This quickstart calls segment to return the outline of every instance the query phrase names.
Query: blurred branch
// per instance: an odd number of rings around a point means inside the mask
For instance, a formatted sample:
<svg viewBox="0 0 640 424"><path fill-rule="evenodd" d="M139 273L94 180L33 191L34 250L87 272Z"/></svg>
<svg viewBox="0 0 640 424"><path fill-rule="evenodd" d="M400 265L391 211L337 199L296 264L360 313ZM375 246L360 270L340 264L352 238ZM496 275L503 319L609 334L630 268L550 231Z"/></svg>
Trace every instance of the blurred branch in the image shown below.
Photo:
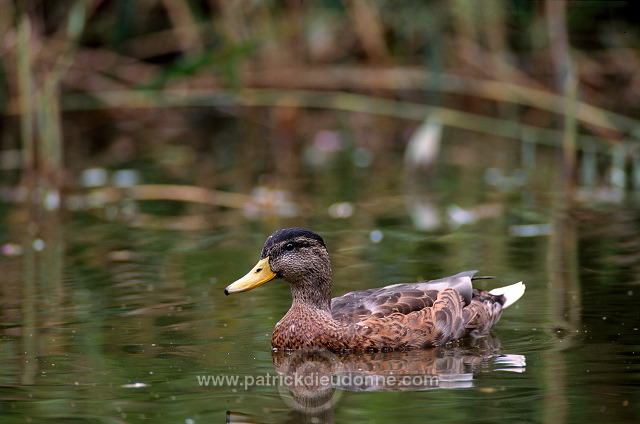
<svg viewBox="0 0 640 424"><path fill-rule="evenodd" d="M252 197L247 195L206 189L201 187L182 185L157 185L150 184L146 185L138 185L127 187L109 187L92 190L90 194L92 204L95 203L102 207L105 203L118 202L124 200L168 200L190 202L241 209L245 207L248 202L252 201Z"/></svg>
<svg viewBox="0 0 640 424"><path fill-rule="evenodd" d="M239 92L232 90L165 90L132 91L128 90L93 93L89 96L85 94L68 94L63 97L64 110L98 110L116 108L126 108L215 107L224 108L240 106L282 106L306 108L318 108L360 112L422 122L430 114L436 114L442 125L520 140L524 133L537 135L536 143L559 147L562 134L559 130L522 124L514 121L486 116L444 107L438 107L415 103L390 100L352 93L299 90L246 89ZM578 141L593 146L603 145L603 138L585 135L578 135Z"/></svg>
<svg viewBox="0 0 640 424"><path fill-rule="evenodd" d="M531 87L511 82L458 76L447 74L438 74L438 79L433 73L417 68L378 69L335 66L337 67L315 67L304 69L293 69L263 70L258 73L248 73L244 82L250 86L265 86L277 88L304 88L337 90L341 89L362 90L378 90L383 89L396 91L429 89L454 94L470 95L499 102L504 102L533 107L561 115L564 115L564 100L562 96L543 89ZM640 121L579 101L576 103L578 120L601 128L609 132L602 137L614 139L620 137L620 133L640 133Z"/></svg>
<svg viewBox="0 0 640 424"><path fill-rule="evenodd" d="M565 113L565 102L563 96L544 90L525 86L509 82L488 80L450 75L440 75L436 87L434 75L424 70L408 68L376 69L334 66L336 67L318 67L263 70L253 73L248 71L244 78L246 86L264 86L278 88L306 88L326 90L350 89L355 90L389 90L398 91L424 89L439 90L449 93L475 96L489 100L533 107L561 115ZM640 121L576 100L576 118L583 124L598 128L603 131L598 135L610 140L622 139L624 133L633 135L640 134ZM130 101L125 99L148 98L144 107L152 107L151 98L157 94L149 95L142 93L91 92L87 95L102 99L111 99L106 105L93 107L105 108L119 105L126 106ZM207 92L214 97L222 96L228 98L230 92L225 90L205 91L199 89L197 94L166 89L167 93L161 97L170 98L176 94L194 96L199 99L203 98L202 92ZM104 65L101 54L95 53L96 60L83 61L84 66L90 66L94 61L96 70ZM17 114L20 107L13 98L8 101L7 114ZM89 51L78 52L81 57L87 57ZM66 102L67 108L73 109L78 107ZM77 93L66 98L78 98ZM123 101L116 101L116 97L123 97ZM342 93L332 93L334 97ZM281 90L284 95L288 90ZM90 68L84 72L90 73Z"/></svg>

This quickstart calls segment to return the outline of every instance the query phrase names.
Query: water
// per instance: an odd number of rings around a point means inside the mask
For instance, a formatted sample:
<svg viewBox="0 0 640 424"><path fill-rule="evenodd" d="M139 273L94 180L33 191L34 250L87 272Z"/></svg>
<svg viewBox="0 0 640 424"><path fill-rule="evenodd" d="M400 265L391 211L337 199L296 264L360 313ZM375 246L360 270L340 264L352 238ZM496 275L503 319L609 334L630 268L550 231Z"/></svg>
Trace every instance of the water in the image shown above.
<svg viewBox="0 0 640 424"><path fill-rule="evenodd" d="M34 211L30 204L7 202L2 208L3 283L0 287L0 408L3 423L78 421L87 422L219 422L225 419L254 422L546 422L630 422L638 420L640 395L639 239L640 214L634 201L570 205L556 183L554 150L542 150L536 170L527 170L513 161L520 147L498 140L470 141L450 135L435 166L426 171L404 172L402 143L373 144L316 144L301 141L296 149L275 142L267 149L258 141L160 144L141 158L130 158L115 168L135 170L143 182L193 184L245 194L242 209L171 201L116 201L94 206ZM264 239L273 229L292 225L306 226L322 233L331 254L334 271L334 294L388 284L438 278L471 268L497 278L477 282L484 289L524 280L528 286L525 296L504 314L490 336L428 351L336 357L343 370L395 370L395 375L436 376L438 384L370 386L340 380L329 393L329 408L304 413L296 409L296 395L276 380L290 359L271 355L270 331L291 304L287 284L276 280L250 292L226 297L223 288L249 270L258 258ZM239 378L205 386L201 379L220 376ZM489 145L502 145L491 158L482 154ZM85 188L73 191L84 196L101 189ZM231 126L226 137L239 136Z"/></svg>

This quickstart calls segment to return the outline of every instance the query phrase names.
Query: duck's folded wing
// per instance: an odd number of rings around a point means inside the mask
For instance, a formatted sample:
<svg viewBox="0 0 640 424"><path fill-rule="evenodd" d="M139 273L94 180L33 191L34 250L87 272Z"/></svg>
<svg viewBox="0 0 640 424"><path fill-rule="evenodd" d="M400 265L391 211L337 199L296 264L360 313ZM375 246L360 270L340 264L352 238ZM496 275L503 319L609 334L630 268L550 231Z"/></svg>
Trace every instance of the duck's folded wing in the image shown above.
<svg viewBox="0 0 640 424"><path fill-rule="evenodd" d="M473 295L472 278L477 271L466 271L447 278L416 283L398 284L375 289L355 291L333 299L331 307L333 318L346 323L357 323L372 316L379 317L384 317L394 313L408 314L414 311L433 306L439 292L447 288L455 289L464 299L465 304L469 304Z"/></svg>

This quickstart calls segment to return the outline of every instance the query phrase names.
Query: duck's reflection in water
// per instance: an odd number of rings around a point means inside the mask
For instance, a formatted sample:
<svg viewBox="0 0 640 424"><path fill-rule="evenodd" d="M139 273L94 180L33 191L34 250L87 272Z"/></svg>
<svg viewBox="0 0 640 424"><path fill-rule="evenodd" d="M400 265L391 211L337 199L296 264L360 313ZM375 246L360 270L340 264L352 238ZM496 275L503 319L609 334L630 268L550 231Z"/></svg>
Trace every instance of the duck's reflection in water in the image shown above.
<svg viewBox="0 0 640 424"><path fill-rule="evenodd" d="M273 361L276 371L285 377L286 388L290 393L291 399L285 400L290 406L304 411L311 412L330 407L338 401L342 391L392 391L444 389L473 387L473 374L484 371L505 370L523 372L525 365L525 358L521 355L503 354L498 338L492 334L480 338L464 340L453 345L427 349L401 351L336 354L322 350L307 350L290 353L274 352Z"/></svg>
<svg viewBox="0 0 640 424"><path fill-rule="evenodd" d="M525 358L521 355L503 353L499 340L494 334L481 337L465 339L454 344L428 349L382 352L334 353L320 349L309 349L290 352L274 352L272 356L274 366L281 379L280 393L284 402L292 411L292 422L333 422L333 408L345 391L392 391L466 388L474 386L474 373L497 371L524 372Z"/></svg>

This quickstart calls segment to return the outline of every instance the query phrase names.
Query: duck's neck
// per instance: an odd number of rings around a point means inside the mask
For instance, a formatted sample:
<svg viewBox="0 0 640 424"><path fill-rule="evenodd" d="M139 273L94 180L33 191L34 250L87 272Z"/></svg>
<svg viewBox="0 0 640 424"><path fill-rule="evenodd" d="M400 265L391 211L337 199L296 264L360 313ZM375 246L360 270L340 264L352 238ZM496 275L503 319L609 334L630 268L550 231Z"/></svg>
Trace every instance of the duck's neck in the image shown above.
<svg viewBox="0 0 640 424"><path fill-rule="evenodd" d="M332 280L330 275L309 274L304 280L294 284L290 284L293 297L292 308L298 307L303 308L312 308L331 314L331 292Z"/></svg>

